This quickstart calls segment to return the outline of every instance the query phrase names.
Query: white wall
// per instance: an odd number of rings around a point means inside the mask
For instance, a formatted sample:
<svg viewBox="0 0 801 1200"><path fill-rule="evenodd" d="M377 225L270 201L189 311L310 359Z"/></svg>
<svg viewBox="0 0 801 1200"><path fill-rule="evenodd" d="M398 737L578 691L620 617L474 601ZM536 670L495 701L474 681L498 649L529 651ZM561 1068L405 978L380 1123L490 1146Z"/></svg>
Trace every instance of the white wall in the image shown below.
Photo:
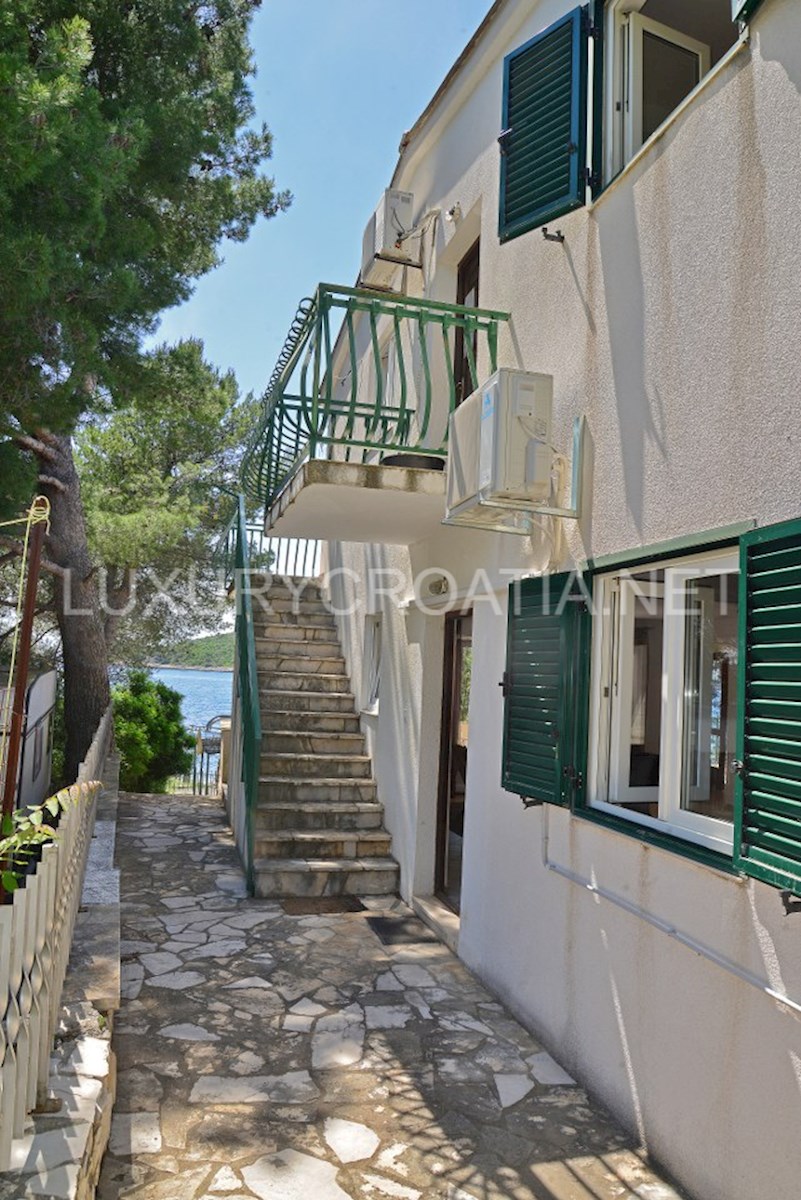
<svg viewBox="0 0 801 1200"><path fill-rule="evenodd" d="M741 880L551 808L528 810L499 786L502 708L492 690L504 667L505 621L480 604L475 610L471 737L465 832L460 955L559 1056L560 1061L616 1113L700 1200L751 1200L759 1196L794 1198L801 1168L801 1025L799 1017L727 970L706 959L647 922L655 917L801 1005L800 913L786 916L779 891ZM644 910L637 917L544 867L542 827L546 812L550 829L548 860Z"/></svg>
<svg viewBox="0 0 801 1200"><path fill-rule="evenodd" d="M499 588L501 567L534 571L751 519L764 524L800 515L801 357L798 353L801 263L801 7L792 0L765 0L753 24L751 46L722 68L680 118L593 206L560 219L565 245L545 242L538 230L501 247L496 234L502 56L573 6L566 0L509 4L476 52L473 72L463 73L405 153L394 183L414 193L419 213L456 204L481 231L480 305L512 310L514 323L501 339L500 364L553 373L555 384L555 442L568 452L574 416L588 418L588 487L581 522L567 524L568 552L555 554L547 536L523 539L449 528L409 549L335 546L331 554L363 577L370 562L385 560L411 573L429 565L452 570L463 593L477 567ZM700 1200L797 1200L801 1175L801 1029L799 1015L753 986L761 980L801 1004L801 913L786 915L778 890L744 881L551 809L549 861L643 910L639 917L569 881L542 862L542 810L528 810L499 787L505 626L497 601L476 604L460 950L463 957ZM399 611L384 599L385 646L391 645L373 738L378 782L406 897L432 891L443 618ZM452 300L458 226L438 223L429 294ZM342 623L349 665L360 688L362 619ZM665 923L728 962L732 971L687 948L648 920Z"/></svg>

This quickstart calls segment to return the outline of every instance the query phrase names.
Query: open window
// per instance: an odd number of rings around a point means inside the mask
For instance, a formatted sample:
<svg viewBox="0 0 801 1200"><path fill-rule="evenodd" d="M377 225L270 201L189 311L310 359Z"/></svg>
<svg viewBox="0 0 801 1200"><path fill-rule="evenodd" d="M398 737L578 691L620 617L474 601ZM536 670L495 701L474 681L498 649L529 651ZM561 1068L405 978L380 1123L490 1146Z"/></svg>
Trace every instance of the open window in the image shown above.
<svg viewBox="0 0 801 1200"><path fill-rule="evenodd" d="M570 12L506 57L504 67L502 127L499 139L501 162L499 236L502 243L551 221L586 203L588 191L599 192L651 138L737 40L741 22L752 15L761 0L595 0Z"/></svg>
<svg viewBox="0 0 801 1200"><path fill-rule="evenodd" d="M510 589L502 786L530 800L560 805L656 844L724 862L773 885L801 892L801 520L746 532L737 542L676 558L653 547L646 560L594 574L586 582L572 574L530 579Z"/></svg>
<svg viewBox="0 0 801 1200"><path fill-rule="evenodd" d="M736 675L738 656L738 553L735 549L596 578L594 591L595 627L588 772L590 806L730 854L734 813L736 699L723 680Z"/></svg>
<svg viewBox="0 0 801 1200"><path fill-rule="evenodd" d="M608 183L654 134L737 40L738 27L732 19L731 0L608 0L605 11L605 50L606 86L603 110L604 178Z"/></svg>
<svg viewBox="0 0 801 1200"><path fill-rule="evenodd" d="M468 335L469 346L465 338L465 332L462 326L457 326L455 333L454 352L454 369L455 403L457 407L471 394L477 385L474 375L474 366L477 360L478 342L477 331ZM477 239L459 263L457 270L456 304L477 309L479 301L480 241Z"/></svg>

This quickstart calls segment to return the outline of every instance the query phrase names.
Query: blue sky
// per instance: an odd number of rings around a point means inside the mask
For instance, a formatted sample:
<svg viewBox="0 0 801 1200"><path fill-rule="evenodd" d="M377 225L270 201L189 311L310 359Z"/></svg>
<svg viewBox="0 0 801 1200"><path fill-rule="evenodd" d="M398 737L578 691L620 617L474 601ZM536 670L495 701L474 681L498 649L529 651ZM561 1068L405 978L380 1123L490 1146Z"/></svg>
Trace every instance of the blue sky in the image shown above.
<svg viewBox="0 0 801 1200"><path fill-rule="evenodd" d="M362 231L394 169L401 134L412 125L489 8L491 0L399 0L265 0L253 24L252 39L258 72L253 89L258 116L270 126L276 143L270 169L279 188L293 191L293 208L272 220L258 223L246 244L223 247L224 264L200 282L188 303L165 314L156 338L161 343L195 335L204 341L207 359L224 369L234 368L242 390L264 390L298 304L321 280L351 285L358 273Z"/></svg>

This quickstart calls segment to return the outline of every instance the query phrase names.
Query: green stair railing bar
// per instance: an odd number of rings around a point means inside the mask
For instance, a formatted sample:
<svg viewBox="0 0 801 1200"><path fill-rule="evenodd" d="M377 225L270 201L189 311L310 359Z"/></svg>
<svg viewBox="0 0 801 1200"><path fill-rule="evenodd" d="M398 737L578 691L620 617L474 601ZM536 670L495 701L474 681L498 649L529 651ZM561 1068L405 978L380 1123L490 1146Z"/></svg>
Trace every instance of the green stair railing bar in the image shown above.
<svg viewBox="0 0 801 1200"><path fill-rule="evenodd" d="M243 462L242 478L248 495L256 504L269 506L303 462L311 458L334 457L349 462L371 462L395 451L442 457L446 449L448 415L457 404L457 372L454 365L456 332L461 331L460 341L468 371L468 391L480 385L476 361L485 351L490 373L497 369L498 326L510 318L506 313L362 289L320 284L314 297L302 301L265 394L263 416Z"/></svg>
<svg viewBox="0 0 801 1200"><path fill-rule="evenodd" d="M249 892L253 894L254 868L253 812L258 802L261 743L262 734L252 593L250 585L251 557L251 533L248 526L244 497L238 496L237 512L228 530L225 541L225 569L227 581L235 586L236 611L235 626L236 649L236 688L239 704L242 756L241 780L243 788L244 828L244 845L239 846L245 863Z"/></svg>

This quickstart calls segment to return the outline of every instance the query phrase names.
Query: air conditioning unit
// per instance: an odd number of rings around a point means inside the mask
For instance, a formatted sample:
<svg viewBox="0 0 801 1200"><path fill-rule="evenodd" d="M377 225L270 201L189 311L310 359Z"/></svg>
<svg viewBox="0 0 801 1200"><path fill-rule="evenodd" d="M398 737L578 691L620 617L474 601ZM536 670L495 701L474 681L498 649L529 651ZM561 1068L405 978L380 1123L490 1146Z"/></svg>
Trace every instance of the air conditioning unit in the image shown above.
<svg viewBox="0 0 801 1200"><path fill-rule="evenodd" d="M535 504L549 505L551 499L553 378L549 375L502 368L459 406L450 416L447 479L447 502L446 523L496 526L499 518L498 502L513 513L515 500L525 507Z"/></svg>
<svg viewBox="0 0 801 1200"><path fill-rule="evenodd" d="M412 265L411 246L408 240L400 241L402 237L413 229L414 194L396 189L387 189L375 212L368 223L363 237L362 260L360 279L362 285L388 287L399 265Z"/></svg>

